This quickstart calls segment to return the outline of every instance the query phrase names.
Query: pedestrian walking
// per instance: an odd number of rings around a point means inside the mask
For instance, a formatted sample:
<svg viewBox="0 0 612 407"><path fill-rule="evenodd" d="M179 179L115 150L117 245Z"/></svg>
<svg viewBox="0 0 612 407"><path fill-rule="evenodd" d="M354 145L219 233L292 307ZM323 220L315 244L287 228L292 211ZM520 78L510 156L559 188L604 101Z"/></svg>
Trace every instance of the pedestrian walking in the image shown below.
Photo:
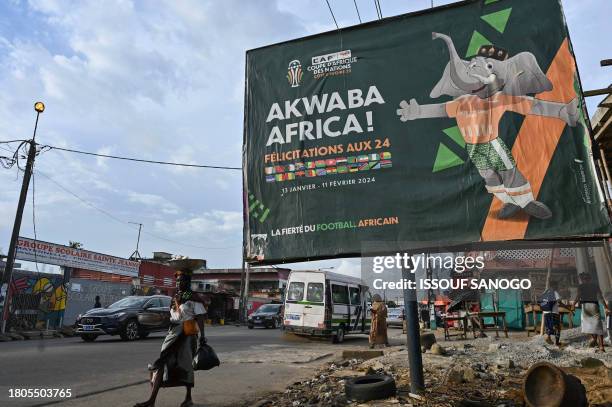
<svg viewBox="0 0 612 407"><path fill-rule="evenodd" d="M100 301L100 297L98 296L95 297L95 302L93 308L102 308L101 302Z"/></svg>
<svg viewBox="0 0 612 407"><path fill-rule="evenodd" d="M134 407L145 407L154 406L158 392L161 387L169 387L186 386L186 396L180 407L188 407L193 405L191 394L191 390L194 385L193 357L196 350L196 339L198 332L202 333L200 337L200 342L205 342L203 324L203 317L205 310L202 304L196 300L196 296L191 290L191 272L179 271L176 275L177 292L173 300L171 311L171 325L162 345L160 356L149 368L152 388L150 397L146 402L137 403Z"/></svg>
<svg viewBox="0 0 612 407"><path fill-rule="evenodd" d="M582 306L581 319L581 331L586 334L590 334L592 338L590 346L594 347L599 345L600 351L604 352L604 329L599 307L599 299L603 302L606 313L609 313L609 308L597 284L592 281L590 274L586 273L581 273L579 277L581 282L578 288L574 306Z"/></svg>
<svg viewBox="0 0 612 407"><path fill-rule="evenodd" d="M372 297L373 301L371 309L371 324L369 340L369 344L370 348L374 348L377 345L388 345L387 328L387 308L379 294L376 294Z"/></svg>
<svg viewBox="0 0 612 407"><path fill-rule="evenodd" d="M556 281L551 281L548 288L543 292L541 297L540 306L542 310L544 321L546 337L546 342L552 345L551 335L555 337L555 345L560 346L561 322L559 307L561 297L557 290L557 285Z"/></svg>

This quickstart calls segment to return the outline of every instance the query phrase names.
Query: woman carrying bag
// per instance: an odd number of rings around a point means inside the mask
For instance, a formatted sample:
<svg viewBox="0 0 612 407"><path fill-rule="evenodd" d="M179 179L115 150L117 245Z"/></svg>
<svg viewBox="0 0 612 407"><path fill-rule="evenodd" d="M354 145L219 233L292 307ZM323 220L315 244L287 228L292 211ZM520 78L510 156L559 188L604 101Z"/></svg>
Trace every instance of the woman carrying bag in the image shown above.
<svg viewBox="0 0 612 407"><path fill-rule="evenodd" d="M203 317L206 312L201 302L196 301L196 296L191 290L191 273L186 271L178 271L176 275L177 292L173 300L170 313L170 320L171 324L168 333L163 342L159 358L149 367L152 389L150 397L146 402L136 403L135 407L145 407L154 406L158 392L161 387L169 387L186 386L186 396L180 407L193 406L191 390L194 385L193 357L196 350L196 340L198 332L202 332L200 339L200 345L204 345L206 341L203 334Z"/></svg>

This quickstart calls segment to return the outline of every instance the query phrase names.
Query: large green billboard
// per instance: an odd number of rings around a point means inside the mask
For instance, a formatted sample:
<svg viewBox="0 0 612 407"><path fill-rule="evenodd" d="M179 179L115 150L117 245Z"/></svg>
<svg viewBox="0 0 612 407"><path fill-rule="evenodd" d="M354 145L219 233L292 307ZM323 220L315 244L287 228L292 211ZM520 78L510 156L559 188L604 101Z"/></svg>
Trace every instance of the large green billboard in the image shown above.
<svg viewBox="0 0 612 407"><path fill-rule="evenodd" d="M559 0L482 0L468 1L247 51L244 148L245 236L247 260L260 264L368 254L363 242L389 242L389 250L415 249L441 245L517 240L607 236L611 228L594 168L576 66Z"/></svg>

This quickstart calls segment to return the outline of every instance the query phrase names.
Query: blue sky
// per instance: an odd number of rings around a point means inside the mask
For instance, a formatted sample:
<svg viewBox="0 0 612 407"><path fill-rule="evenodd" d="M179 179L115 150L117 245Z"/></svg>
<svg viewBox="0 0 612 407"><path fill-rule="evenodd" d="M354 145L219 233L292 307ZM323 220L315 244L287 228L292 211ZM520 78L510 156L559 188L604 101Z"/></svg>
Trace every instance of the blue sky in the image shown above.
<svg viewBox="0 0 612 407"><path fill-rule="evenodd" d="M33 101L43 100L48 106L39 123L38 142L96 152L162 160L240 167L241 155L245 50L335 28L324 0L283 1L262 0L244 1L231 0L103 1L6 0L0 3L0 140L30 138L34 120ZM87 249L126 257L133 252L138 231L126 221L143 223L145 233L141 240L141 254L162 251L209 259L209 267L240 267L242 233L241 172L175 168L128 163L51 151L38 156L35 184L37 239L61 243L80 241ZM612 57L611 2L602 0L567 1L563 3L585 90L604 87L611 83L612 68L600 68L599 60ZM21 182L14 170L0 169L0 248L6 253ZM430 0L380 0L384 17L430 7ZM358 23L353 0L329 0L341 28ZM358 260L336 260L295 265L300 268L334 267L345 272L359 272ZM22 236L33 236L31 194L23 217ZM372 0L358 0L362 20L369 21L377 18ZM44 175L101 209L124 221L113 220L61 189ZM590 115L601 98L588 99ZM437 5L451 2L433 1ZM161 237L181 243L163 241Z"/></svg>

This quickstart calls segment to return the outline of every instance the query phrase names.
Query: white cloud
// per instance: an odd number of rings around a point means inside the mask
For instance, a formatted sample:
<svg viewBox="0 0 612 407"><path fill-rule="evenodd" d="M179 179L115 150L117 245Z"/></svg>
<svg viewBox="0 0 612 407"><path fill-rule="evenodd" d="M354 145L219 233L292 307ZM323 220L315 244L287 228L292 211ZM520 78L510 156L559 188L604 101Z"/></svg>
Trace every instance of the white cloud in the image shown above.
<svg viewBox="0 0 612 407"><path fill-rule="evenodd" d="M96 163L100 168L104 169L108 169L108 162L109 158L100 157L96 157ZM96 151L97 154L108 155L112 154L112 148L110 147L102 147Z"/></svg>
<svg viewBox="0 0 612 407"><path fill-rule="evenodd" d="M213 210L199 215L181 219L172 222L164 221L159 221L155 222L155 230L174 237L189 237L195 239L205 239L212 242L232 236L237 237L237 232L242 232L242 212L218 210Z"/></svg>
<svg viewBox="0 0 612 407"><path fill-rule="evenodd" d="M174 215L178 214L180 210L179 206L171 202L166 198L162 196L154 194L145 193L129 192L128 195L128 200L133 203L138 203L155 209L159 209L163 213L167 215Z"/></svg>

